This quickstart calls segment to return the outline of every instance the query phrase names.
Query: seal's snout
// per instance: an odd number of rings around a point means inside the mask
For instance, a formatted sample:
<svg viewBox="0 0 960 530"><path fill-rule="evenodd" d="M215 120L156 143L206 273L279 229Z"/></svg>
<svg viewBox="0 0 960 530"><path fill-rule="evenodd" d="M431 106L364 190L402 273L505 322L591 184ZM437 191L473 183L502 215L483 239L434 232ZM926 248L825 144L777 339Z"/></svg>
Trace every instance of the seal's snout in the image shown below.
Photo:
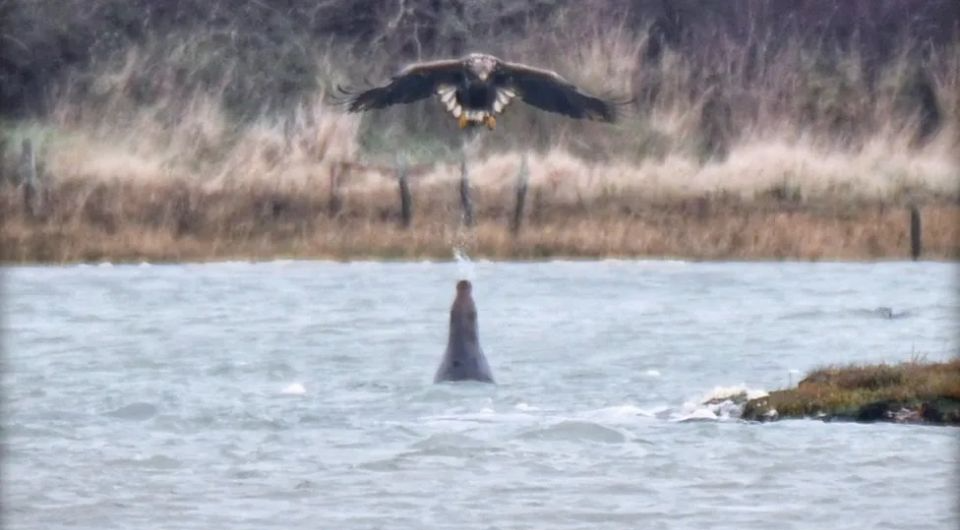
<svg viewBox="0 0 960 530"><path fill-rule="evenodd" d="M467 295L471 294L472 287L471 283L467 280L460 280L457 284L457 295Z"/></svg>

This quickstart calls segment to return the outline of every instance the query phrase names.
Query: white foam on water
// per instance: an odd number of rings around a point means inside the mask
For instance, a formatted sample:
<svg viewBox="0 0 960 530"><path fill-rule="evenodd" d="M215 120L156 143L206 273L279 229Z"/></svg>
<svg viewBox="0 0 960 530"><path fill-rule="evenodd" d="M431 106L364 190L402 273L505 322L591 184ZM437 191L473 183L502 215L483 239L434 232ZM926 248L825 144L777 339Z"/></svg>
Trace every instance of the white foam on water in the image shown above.
<svg viewBox="0 0 960 530"><path fill-rule="evenodd" d="M742 384L731 386L719 386L706 393L699 399L695 401L688 401L683 404L678 414L672 421L704 421L711 420L718 421L740 419L745 401L764 397L769 394L764 390L749 388Z"/></svg>
<svg viewBox="0 0 960 530"><path fill-rule="evenodd" d="M648 369L643 372L643 375L650 377L661 377L661 372L655 369Z"/></svg>
<svg viewBox="0 0 960 530"><path fill-rule="evenodd" d="M475 426L477 424L491 424L495 423L526 424L535 423L545 418L521 412L499 412L488 408L484 408L476 412L462 412L421 416L417 419L418 424L435 426L450 425Z"/></svg>
<svg viewBox="0 0 960 530"><path fill-rule="evenodd" d="M281 390L281 394L286 395L306 395L306 390L303 384L298 382L295 382L290 384Z"/></svg>
<svg viewBox="0 0 960 530"><path fill-rule="evenodd" d="M502 423L521 424L532 424L574 422L602 425L628 425L644 418L654 418L668 408L645 409L632 404L626 404L576 412L550 411L521 402L514 406L514 411L499 411L489 406L484 406L474 412L463 411L423 416L419 417L420 422L433 425L450 424Z"/></svg>
<svg viewBox="0 0 960 530"><path fill-rule="evenodd" d="M217 263L219 265L231 267L245 267L249 266L254 265L254 262L247 260L228 260ZM206 265L201 263L200 265Z"/></svg>
<svg viewBox="0 0 960 530"><path fill-rule="evenodd" d="M673 418L670 421L678 423L700 421L720 421L722 418L709 409L705 408L699 408L679 417Z"/></svg>
<svg viewBox="0 0 960 530"><path fill-rule="evenodd" d="M687 266L692 263L686 260L668 259L636 259L614 258L603 258L598 262L607 265L617 265L636 266L647 269L657 269L666 267ZM573 260L560 258L562 259L550 260L554 263L577 263L585 260Z"/></svg>
<svg viewBox="0 0 960 530"><path fill-rule="evenodd" d="M706 401L727 399L731 399L741 394L745 394L748 400L764 397L768 395L767 391L760 389L752 389L743 384L731 386L718 386L713 389L702 397L701 403Z"/></svg>
<svg viewBox="0 0 960 530"><path fill-rule="evenodd" d="M577 416L581 419L588 419L603 422L603 421L616 422L624 420L633 420L639 417L645 417L649 418L655 416L656 411L644 409L632 404L625 404L621 405L613 406L587 411Z"/></svg>

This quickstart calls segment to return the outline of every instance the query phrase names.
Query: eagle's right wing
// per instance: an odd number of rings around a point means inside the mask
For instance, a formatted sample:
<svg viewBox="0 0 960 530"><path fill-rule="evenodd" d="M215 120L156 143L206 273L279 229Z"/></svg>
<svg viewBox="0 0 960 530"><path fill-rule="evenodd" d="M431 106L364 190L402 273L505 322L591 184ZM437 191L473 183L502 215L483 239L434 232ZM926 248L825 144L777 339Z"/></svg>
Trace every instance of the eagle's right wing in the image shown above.
<svg viewBox="0 0 960 530"><path fill-rule="evenodd" d="M409 103L432 96L441 85L450 85L458 83L463 74L463 64L461 60L443 60L411 64L392 77L388 84L361 92L350 99L348 108L348 112L356 112L382 108L391 105Z"/></svg>

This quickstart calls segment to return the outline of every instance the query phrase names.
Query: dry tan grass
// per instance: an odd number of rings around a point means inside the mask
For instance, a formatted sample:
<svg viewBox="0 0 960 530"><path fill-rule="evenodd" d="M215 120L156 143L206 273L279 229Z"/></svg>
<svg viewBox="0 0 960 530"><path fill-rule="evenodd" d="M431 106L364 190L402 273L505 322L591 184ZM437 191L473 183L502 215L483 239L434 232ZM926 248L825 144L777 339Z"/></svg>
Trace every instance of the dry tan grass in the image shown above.
<svg viewBox="0 0 960 530"><path fill-rule="evenodd" d="M414 218L410 229L401 228L397 187L344 189L339 206L332 210L328 190L306 186L230 186L213 189L186 183L147 184L116 181L68 183L46 191L44 214L34 217L24 210L19 190L7 188L0 195L4 215L0 238L5 262L160 261L285 257L351 259L360 258L449 259L457 247L473 256L503 259L534 259L550 257L615 257L668 256L697 259L899 259L909 256L908 209L894 204L840 201L806 204L775 195L748 200L729 194L682 198L651 199L637 192L578 199L539 184L530 188L523 226L517 235L508 229L514 198L511 188L474 190L476 225L469 229L461 227L457 188L451 184L414 184ZM922 208L924 249L927 258L950 259L960 258L960 209L955 203L935 202Z"/></svg>
<svg viewBox="0 0 960 530"><path fill-rule="evenodd" d="M469 162L478 225L468 233L459 228L455 125L430 103L361 116L345 114L320 91L286 114L269 113L247 122L230 117L221 88L194 89L176 84L183 65L216 61L203 55L202 36L168 50L133 49L121 60L90 74L95 88L78 99L64 86L57 109L42 122L5 129L8 146L29 135L37 139L48 203L40 220L24 214L16 189L4 188L3 250L6 261L151 260L289 256L360 257L450 257L452 246L465 241L476 256L520 258L555 256L672 256L696 258L868 259L904 257L907 251L906 205L922 206L925 256L956 259L960 165L960 45L940 50L924 63L941 113L940 128L918 142L916 112L901 110L917 75L913 56L906 54L880 72L877 87L866 83L862 65L853 54L827 65L798 43L782 46L748 69L748 52L724 40L698 57L665 50L655 63L644 59L648 35L638 29L571 24L576 31L530 31L541 36L511 43L512 59L546 64L591 89L638 96L639 104L616 126L567 120L513 107ZM398 194L392 174L397 159L410 159L416 218L410 231L397 228ZM525 228L515 237L507 229L521 158L528 158L530 191ZM326 86L354 69L352 52L329 50L319 56ZM380 57L366 56L358 63L383 74L396 68ZM551 53L562 41L574 43L560 59ZM15 166L16 152L8 152L0 170ZM340 208L330 211L333 182Z"/></svg>
<svg viewBox="0 0 960 530"><path fill-rule="evenodd" d="M561 148L530 152L525 150L486 153L470 162L472 183L480 188L499 187L513 182L524 154L528 155L531 184L557 188L559 192L576 198L595 197L627 191L643 192L647 197L694 197L707 193L730 192L747 198L774 188L787 188L807 199L827 198L888 200L921 194L948 198L960 196L960 170L953 129L947 129L920 148L910 147L908 136L878 133L861 147L834 147L814 138L769 135L739 140L725 160L704 164L681 152L635 161L619 158L589 161ZM319 105L302 110L310 116L286 124L259 122L238 131L220 131L215 112L192 113L173 130L150 131L147 125L140 126L136 135L92 134L85 128L66 127L47 143L44 162L50 179L61 182L76 180L109 182L114 180L153 183L190 180L212 189L234 184L327 187L330 173L343 162L354 162L354 170L342 184L357 188L383 187L382 171L363 171L355 139L358 120ZM424 183L446 182L460 178L458 165L437 163L417 178Z"/></svg>

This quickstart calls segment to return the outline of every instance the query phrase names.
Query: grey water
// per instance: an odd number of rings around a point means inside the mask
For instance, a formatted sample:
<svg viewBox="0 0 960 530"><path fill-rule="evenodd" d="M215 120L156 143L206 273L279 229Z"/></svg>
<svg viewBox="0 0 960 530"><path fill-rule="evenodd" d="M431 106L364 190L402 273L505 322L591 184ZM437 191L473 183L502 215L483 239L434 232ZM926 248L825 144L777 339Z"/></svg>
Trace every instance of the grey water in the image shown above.
<svg viewBox="0 0 960 530"><path fill-rule="evenodd" d="M741 421L730 407L704 406L705 399L741 389L755 394L793 384L808 370L827 364L951 358L959 353L957 267L949 263L690 263L677 261L376 263L289 262L106 266L12 267L3 270L3 415L2 524L9 529L265 528L688 529L957 529L959 428L792 420L763 424ZM445 346L449 306L457 279L473 280L481 339L498 385L430 383Z"/></svg>

